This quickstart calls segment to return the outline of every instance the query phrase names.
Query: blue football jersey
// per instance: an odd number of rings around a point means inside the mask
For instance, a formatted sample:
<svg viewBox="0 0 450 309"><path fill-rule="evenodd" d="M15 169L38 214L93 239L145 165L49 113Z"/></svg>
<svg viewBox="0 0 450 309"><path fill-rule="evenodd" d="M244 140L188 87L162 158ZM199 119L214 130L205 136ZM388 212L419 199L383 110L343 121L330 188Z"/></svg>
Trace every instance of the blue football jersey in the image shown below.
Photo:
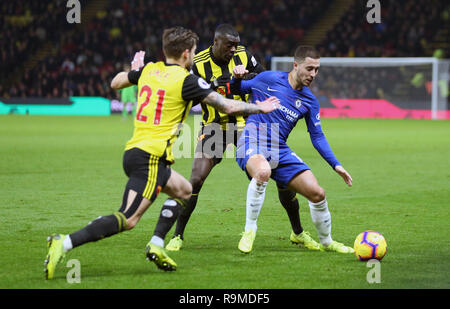
<svg viewBox="0 0 450 309"><path fill-rule="evenodd" d="M286 143L290 133L300 119L304 118L311 138L312 143L317 150L322 156L333 168L340 163L334 155L324 135L321 127L319 103L309 88L305 86L300 90L293 89L289 83L288 78L288 72L280 71L266 71L258 74L255 78L248 80L233 80L233 87L234 91L244 94L251 93L253 102L257 100L262 101L272 96L277 97L280 101L280 107L271 113L265 114L253 114L248 116L246 123L248 124L253 123L257 125L265 124L270 127L270 124L277 124L278 128L278 139L277 143L281 146ZM270 141L271 137L267 136L266 139ZM274 135L271 133L272 139Z"/></svg>

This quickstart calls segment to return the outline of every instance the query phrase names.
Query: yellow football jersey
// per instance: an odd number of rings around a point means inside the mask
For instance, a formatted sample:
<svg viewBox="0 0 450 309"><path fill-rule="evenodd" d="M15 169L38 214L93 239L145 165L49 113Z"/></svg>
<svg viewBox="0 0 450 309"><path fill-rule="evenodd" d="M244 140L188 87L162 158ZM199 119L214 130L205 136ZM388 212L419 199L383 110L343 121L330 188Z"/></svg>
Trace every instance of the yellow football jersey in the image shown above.
<svg viewBox="0 0 450 309"><path fill-rule="evenodd" d="M136 117L134 121L134 132L132 138L126 143L125 151L134 148L139 148L156 156L164 158L170 162L174 162L174 156L172 152L172 145L178 136L180 126L185 120L188 114L193 101L199 102L212 91L209 85L202 79L192 75L184 68L175 64L168 64L164 62L148 63L141 71L132 71L127 75L131 83L137 83L138 87L138 104L136 110Z"/></svg>
<svg viewBox="0 0 450 309"><path fill-rule="evenodd" d="M263 71L262 67L251 54L247 52L244 46L238 46L236 51L233 57L228 64L221 64L214 58L212 46L197 54L194 58L194 65L192 70L194 74L203 78L209 83L213 82L216 79L231 80L233 68L238 65L244 65L250 73ZM220 123L223 130L227 130L227 123L235 124L240 129L245 126L245 120L243 116L231 116L221 112L211 106L202 103L202 125L205 126L211 123ZM229 89L226 89L226 86L220 86L216 91L228 98L243 101L247 101L249 95L243 96L229 94Z"/></svg>

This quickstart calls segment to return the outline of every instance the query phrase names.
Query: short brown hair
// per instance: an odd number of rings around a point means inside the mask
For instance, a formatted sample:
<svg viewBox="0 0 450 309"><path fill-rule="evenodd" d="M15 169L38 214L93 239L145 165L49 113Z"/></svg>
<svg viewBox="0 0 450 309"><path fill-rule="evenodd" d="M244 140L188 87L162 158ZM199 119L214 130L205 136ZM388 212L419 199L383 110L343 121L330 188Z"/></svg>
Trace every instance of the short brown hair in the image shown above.
<svg viewBox="0 0 450 309"><path fill-rule="evenodd" d="M164 30L162 39L163 51L166 57L178 59L181 55L186 49L191 50L198 42L199 38L197 34L191 30L179 26Z"/></svg>
<svg viewBox="0 0 450 309"><path fill-rule="evenodd" d="M301 45L297 47L294 54L294 60L298 62L302 62L307 57L309 57L315 59L321 58L319 53L314 47L305 45Z"/></svg>

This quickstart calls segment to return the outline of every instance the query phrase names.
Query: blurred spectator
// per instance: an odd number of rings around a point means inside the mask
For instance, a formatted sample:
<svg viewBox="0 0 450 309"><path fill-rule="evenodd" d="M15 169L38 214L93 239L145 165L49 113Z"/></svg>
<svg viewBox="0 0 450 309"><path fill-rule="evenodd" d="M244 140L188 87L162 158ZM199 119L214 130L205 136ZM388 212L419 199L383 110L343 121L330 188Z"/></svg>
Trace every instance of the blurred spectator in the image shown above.
<svg viewBox="0 0 450 309"><path fill-rule="evenodd" d="M22 65L29 56L34 53L47 42L56 42L60 39L60 34L68 30L70 27L65 18L66 10L65 1L2 1L0 7L0 23L2 27L0 34L0 82L10 77L11 74ZM19 88L24 88L17 85L10 91L15 92ZM30 84L26 84L25 91L29 91ZM81 1L83 4L86 0Z"/></svg>
<svg viewBox="0 0 450 309"><path fill-rule="evenodd" d="M63 96L100 96L118 100L121 96L109 87L112 76L132 60L134 52L141 49L146 51L146 61L162 60L161 37L163 29L178 25L193 29L201 37L197 51L206 48L212 43L214 29L221 23L232 23L240 33L241 42L269 70L272 56L289 56L301 41L305 33L327 8L330 0L271 0L260 1L250 0L110 0L105 9L97 12L91 21L82 21L82 28L66 22L67 9L64 1L2 1L0 21L3 25L0 37L0 80L8 79L19 64L23 62L48 41L57 47L57 54L46 57L33 68L26 68L20 81L8 88L0 87L0 96L44 97ZM355 1L355 5L347 12L340 22L319 46L322 56L388 56L426 56L424 47L440 26L439 18L448 18L448 3L443 0L430 0L404 1L382 0L382 24L368 24L365 18L367 12L366 1ZM357 87L350 82L343 87L332 86L339 80L339 71L325 78L325 84L345 96L346 90L351 89L363 97L384 93L370 84L364 87ZM377 74L362 77L386 84L397 75ZM84 0L81 6L84 10L89 2ZM355 73L354 80L361 77Z"/></svg>
<svg viewBox="0 0 450 309"><path fill-rule="evenodd" d="M20 9L16 9L16 3L2 6L3 15L20 15L26 10L32 12L33 17L37 22L29 29L34 29L32 37L28 34L23 36L24 40L14 50L10 39L2 40L2 59L7 59L19 49L25 52L8 63L16 63L38 49L39 44L29 47L35 40L52 41L59 47L56 55L49 56L32 69L26 69L22 80L9 90L5 95L16 96L29 96L41 94L48 98L56 94L64 96L97 95L111 98L119 98L118 94L110 89L109 82L114 74L129 62L136 50L145 49L149 60L162 60L161 37L163 29L177 25L182 25L196 31L200 37L199 50L206 48L212 41L213 31L219 23L227 23L234 24L240 33L242 42L266 67L270 66L270 58L275 55L288 55L302 38L304 32L328 5L328 0L305 0L300 6L296 0L271 0L267 1L235 0L226 1L216 0L167 0L163 1L121 0L113 0L108 2L106 10L98 12L95 18L84 25L84 31L79 29L67 35L68 25L65 21L66 6L56 6L62 1L53 1L37 4L30 1L18 1ZM12 29L8 34L9 38L15 37L23 30L8 23ZM56 16L66 24L61 27L52 24ZM2 62L2 72L11 72L11 68L4 68L7 62ZM29 78L29 76L38 76L38 78Z"/></svg>
<svg viewBox="0 0 450 309"><path fill-rule="evenodd" d="M382 0L381 5L381 23L369 24L366 19L368 9L366 5L367 1L356 1L349 11L343 16L338 24L327 35L324 41L318 46L322 56L333 57L429 57L433 56L427 53L426 48L441 27L445 27L444 19L448 16L444 12L448 12L450 5L448 1L440 0L424 0L408 1Z"/></svg>

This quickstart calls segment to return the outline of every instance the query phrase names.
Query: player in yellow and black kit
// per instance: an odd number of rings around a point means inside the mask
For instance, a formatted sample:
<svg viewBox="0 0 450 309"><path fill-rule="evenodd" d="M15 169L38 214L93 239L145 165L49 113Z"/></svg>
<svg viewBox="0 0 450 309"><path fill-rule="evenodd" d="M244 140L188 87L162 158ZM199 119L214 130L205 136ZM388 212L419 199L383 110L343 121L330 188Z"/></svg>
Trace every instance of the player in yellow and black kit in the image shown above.
<svg viewBox="0 0 450 309"><path fill-rule="evenodd" d="M143 64L144 52L138 52L133 60L131 72L122 72L116 75L111 83L112 88L121 89L134 84L138 84L138 103L133 136L126 144L123 160L123 168L129 179L124 192L120 210L110 215L99 217L80 230L69 235L57 234L50 236L48 240L49 249L45 262L46 279L52 278L57 264L67 251L86 243L99 240L133 228L161 191L170 196L162 207L158 223L153 236L146 248L146 256L163 270L175 270L177 265L164 251L164 237L172 226L184 201L190 198L192 190L191 184L182 176L169 167L174 161L172 146L179 133L179 126L186 118L192 102L196 103L201 102L212 105L227 114L248 114L273 111L277 107L278 99L274 98L252 104L226 99L214 92L206 81L189 73L192 66L198 40L198 36L190 30L179 27L164 30L163 37L163 50L166 57L166 62Z"/></svg>
<svg viewBox="0 0 450 309"><path fill-rule="evenodd" d="M202 103L202 127L198 135L198 141L194 157L190 181L193 187L192 197L186 202L186 206L179 215L174 236L166 247L170 251L176 251L181 248L183 240L183 234L188 221L197 203L198 195L207 177L215 165L221 162L224 151L230 143L236 144L240 133L245 125L245 120L243 116L231 116L221 112L212 106ZM225 97L231 99L246 100L248 97L233 96L229 89L233 68L238 65L243 65L249 72L248 76L255 75L265 70L248 51L243 46L239 45L240 39L238 32L230 24L220 24L215 31L213 45L197 54L195 58L192 73L204 79L211 84L212 88Z"/></svg>
<svg viewBox="0 0 450 309"><path fill-rule="evenodd" d="M173 237L165 248L170 251L179 251L183 245L185 228L196 206L199 194L204 182L215 165L221 162L223 154L227 146L232 142L235 146L245 124L245 118L241 116L231 116L223 113L208 104L202 104L202 128L199 133L197 146L195 153L190 180L193 188L192 196L186 203L186 207L182 209L179 215ZM247 100L248 96L242 97L231 94L230 85L233 69L238 66L242 66L247 72L243 79L250 79L264 70L263 66L246 50L244 46L239 45L240 41L239 33L230 24L220 24L215 31L213 45L197 54L195 58L192 73L201 77L211 84L216 91L227 98ZM279 200L287 212L294 234L299 236L303 231L300 220L298 201L295 192L279 188L278 190ZM298 243L297 239L291 239L294 243Z"/></svg>
<svg viewBox="0 0 450 309"><path fill-rule="evenodd" d="M233 68L238 65L242 65L249 71L250 75L255 75L265 70L256 60L254 56L247 51L244 46L239 45L240 40L239 35L231 25L223 24L216 28L215 35L214 44L196 55L192 71L196 75L211 83L216 91L228 98L240 100L246 100L246 97L235 96L230 93L229 83L232 77ZM206 104L201 104L202 110L202 134L207 134L208 127L215 124L220 124L221 130L233 129L234 124L238 129L242 129L245 125L245 121L244 116L231 116L221 112L213 107ZM220 162L222 153L216 152L214 157L217 162Z"/></svg>

